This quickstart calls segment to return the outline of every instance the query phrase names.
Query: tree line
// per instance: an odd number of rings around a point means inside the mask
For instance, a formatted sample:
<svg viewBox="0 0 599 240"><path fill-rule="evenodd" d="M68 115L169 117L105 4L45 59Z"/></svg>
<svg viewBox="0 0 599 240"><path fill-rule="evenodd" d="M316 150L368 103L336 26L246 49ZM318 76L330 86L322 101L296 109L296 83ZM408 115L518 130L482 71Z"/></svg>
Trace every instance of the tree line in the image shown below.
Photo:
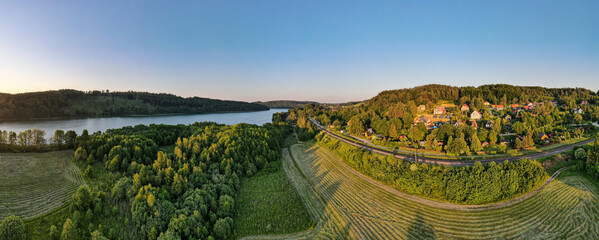
<svg viewBox="0 0 599 240"><path fill-rule="evenodd" d="M428 198L460 204L483 204L496 202L517 196L532 190L543 183L548 176L538 163L526 159L515 162L506 162L498 164L492 162L486 166L477 161L473 167L448 167L403 161L392 156L382 156L342 142L325 134L318 134L316 138L319 145L331 151L342 159L347 164L358 171L385 184L403 192Z"/></svg>
<svg viewBox="0 0 599 240"><path fill-rule="evenodd" d="M43 151L54 150L73 149L77 140L77 132L70 130L64 133L64 130L56 130L53 136L49 139L46 138L46 133L44 130L33 128L35 129L30 129L17 133L13 131L8 131L4 130L0 131L0 152L20 152ZM89 133L84 129L83 134L84 138Z"/></svg>
<svg viewBox="0 0 599 240"><path fill-rule="evenodd" d="M184 98L170 94L139 92L124 92L92 91L86 92L74 90L51 91L11 94L0 93L0 120L43 118L73 118L134 115L173 114L189 114L223 112L257 111L270 109L265 105L236 101L229 101L195 97Z"/></svg>

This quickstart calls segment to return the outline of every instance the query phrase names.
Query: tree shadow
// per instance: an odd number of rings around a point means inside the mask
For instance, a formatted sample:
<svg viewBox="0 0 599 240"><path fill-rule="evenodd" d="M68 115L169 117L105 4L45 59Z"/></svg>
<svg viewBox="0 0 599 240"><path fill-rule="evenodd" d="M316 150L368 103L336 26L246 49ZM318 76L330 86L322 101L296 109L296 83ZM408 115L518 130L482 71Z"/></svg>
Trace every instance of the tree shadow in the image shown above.
<svg viewBox="0 0 599 240"><path fill-rule="evenodd" d="M406 239L438 239L439 237L436 232L433 226L428 223L422 216L418 211L415 218L410 224L407 228L406 235L405 234Z"/></svg>

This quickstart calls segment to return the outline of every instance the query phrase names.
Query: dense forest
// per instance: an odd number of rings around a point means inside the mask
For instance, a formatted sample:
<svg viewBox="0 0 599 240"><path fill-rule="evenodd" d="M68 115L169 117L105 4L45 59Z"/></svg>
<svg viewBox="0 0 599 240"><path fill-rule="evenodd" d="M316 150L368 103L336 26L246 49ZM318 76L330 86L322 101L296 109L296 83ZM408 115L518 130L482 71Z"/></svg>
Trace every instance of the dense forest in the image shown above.
<svg viewBox="0 0 599 240"><path fill-rule="evenodd" d="M242 176L250 177L261 171L267 172L275 170L280 159L283 139L290 131L284 123L275 125L268 123L263 126L240 124L230 126L205 122L188 125L141 125L110 130L103 134L99 132L77 136L72 147L76 148L74 159L88 179L89 187L81 186L74 195L67 219L57 225L47 226L50 239L229 239L234 233L235 199ZM171 151L163 150L164 145L170 146Z"/></svg>
<svg viewBox="0 0 599 240"><path fill-rule="evenodd" d="M259 101L254 103L263 105L267 106L271 108L291 108L300 107L304 106L308 104L319 104L316 102L308 101L304 101L284 100L276 100L274 101L269 101L263 102Z"/></svg>
<svg viewBox="0 0 599 240"><path fill-rule="evenodd" d="M511 154L530 149L592 136L597 128L591 123L599 121L599 106L597 106L597 94L585 89L559 89L535 87L522 87L506 85L486 85L478 87L455 87L439 85L428 85L420 87L382 92L365 103L352 106L330 106L309 104L303 107L290 110L285 119L300 127L300 136L312 137L314 132L307 119L312 116L323 125L336 130L344 130L354 136L366 138L376 144L392 148L401 148L422 149L435 154L459 155L482 154Z"/></svg>
<svg viewBox="0 0 599 240"><path fill-rule="evenodd" d="M323 134L317 134L318 144L330 150L337 155L347 164L360 172L403 192L439 200L462 204L482 204L500 201L528 192L541 185L547 176L544 170L534 162L526 159L518 162L507 162L499 164L491 163L484 167L479 161L472 167L448 167L406 162L391 156L385 157L342 142Z"/></svg>
<svg viewBox="0 0 599 240"><path fill-rule="evenodd" d="M268 110L267 106L259 104L236 101L229 101L195 97L189 98L184 98L169 94L161 94L142 92L122 92L94 91L86 92L74 90L51 91L13 94L0 93L0 120L46 118L70 118L116 116L167 114L189 114L223 112L253 111Z"/></svg>

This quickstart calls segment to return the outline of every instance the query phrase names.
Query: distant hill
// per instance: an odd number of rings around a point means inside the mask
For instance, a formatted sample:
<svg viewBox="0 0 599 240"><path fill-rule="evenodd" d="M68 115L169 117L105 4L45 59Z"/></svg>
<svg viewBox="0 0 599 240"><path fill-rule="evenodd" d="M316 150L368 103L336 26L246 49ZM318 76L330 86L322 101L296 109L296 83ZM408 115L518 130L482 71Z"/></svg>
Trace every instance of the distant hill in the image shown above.
<svg viewBox="0 0 599 240"><path fill-rule="evenodd" d="M303 101L283 100L277 100L275 101L269 101L263 102L259 101L253 103L259 104L270 107L271 108L290 108L301 107L311 103L314 104L319 104L318 102L308 101Z"/></svg>
<svg viewBox="0 0 599 240"><path fill-rule="evenodd" d="M69 118L118 116L173 114L190 114L224 112L238 112L268 110L267 106L259 104L237 101L229 101L196 97L184 98L170 94L139 92L120 92L94 91L86 92L74 90L60 90L56 91L50 91L12 94L0 93L0 120L11 120L47 118Z"/></svg>

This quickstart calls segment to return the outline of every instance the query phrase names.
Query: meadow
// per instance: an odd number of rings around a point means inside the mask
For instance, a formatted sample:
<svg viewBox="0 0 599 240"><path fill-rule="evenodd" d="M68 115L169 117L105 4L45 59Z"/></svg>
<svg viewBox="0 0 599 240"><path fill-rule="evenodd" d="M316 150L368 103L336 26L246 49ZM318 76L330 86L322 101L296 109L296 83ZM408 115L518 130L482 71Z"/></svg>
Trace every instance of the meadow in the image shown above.
<svg viewBox="0 0 599 240"><path fill-rule="evenodd" d="M291 233L305 230L314 225L312 220L303 206L302 201L295 189L287 177L283 168L279 165L278 169L274 172L270 173L262 173L256 176L241 179L241 186L236 201L236 208L235 227L237 236L241 237L243 236L261 234L276 234Z"/></svg>
<svg viewBox="0 0 599 240"><path fill-rule="evenodd" d="M270 236L254 236L246 239L275 239L279 238L294 239L341 239L345 238L360 239L548 239L599 239L599 188L596 183L577 173L566 170L536 194L523 201L497 206L457 209L446 203L437 205L406 198L396 191L374 181L352 169L330 152L318 146L309 144L294 144L289 151L284 150L283 165L291 181L298 191L310 215L318 224L311 230L288 235Z"/></svg>
<svg viewBox="0 0 599 240"><path fill-rule="evenodd" d="M25 220L34 218L43 215L68 203L78 186L86 184L79 168L72 163L71 159L73 155L73 151L55 151L57 152L39 153L4 153L0 154L0 221L11 215L16 215Z"/></svg>

